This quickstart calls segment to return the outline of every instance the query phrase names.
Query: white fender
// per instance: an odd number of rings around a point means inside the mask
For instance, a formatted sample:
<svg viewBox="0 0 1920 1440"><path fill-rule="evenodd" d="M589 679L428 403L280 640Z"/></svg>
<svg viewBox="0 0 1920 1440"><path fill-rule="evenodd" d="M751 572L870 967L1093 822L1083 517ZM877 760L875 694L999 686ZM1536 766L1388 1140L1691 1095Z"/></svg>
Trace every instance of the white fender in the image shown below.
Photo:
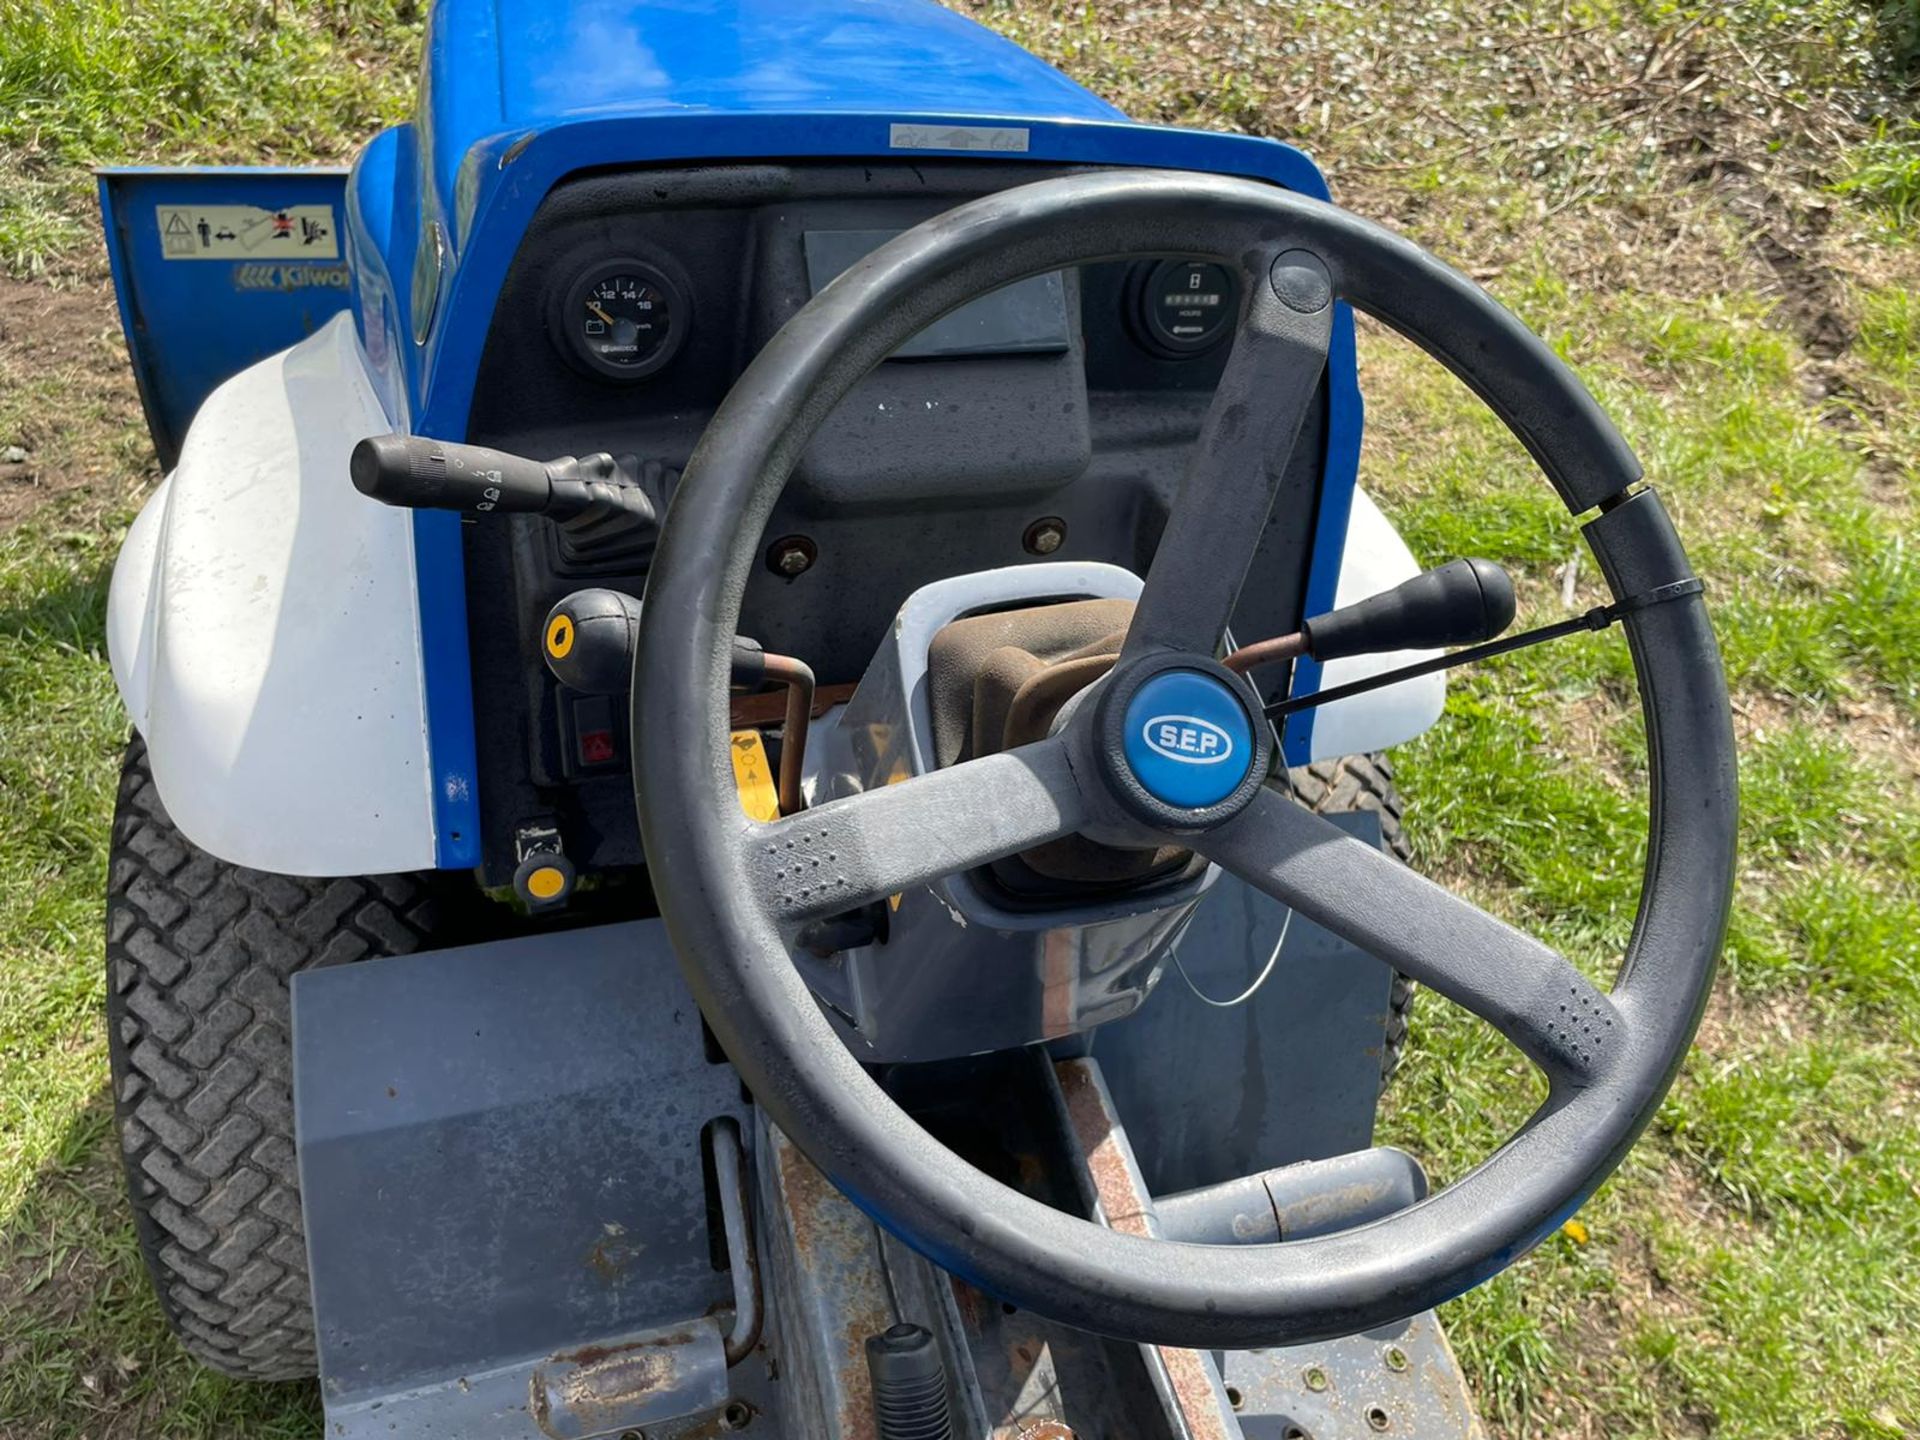
<svg viewBox="0 0 1920 1440"><path fill-rule="evenodd" d="M391 429L373 389L349 315L341 314L307 340L232 377L208 398L189 430L177 467L141 510L117 561L108 600L108 643L116 684L147 746L154 781L173 822L195 844L228 862L279 873L314 876L374 874L433 867L435 857L411 514L361 497L349 480L348 455L358 439Z"/></svg>
<svg viewBox="0 0 1920 1440"><path fill-rule="evenodd" d="M1444 709L1446 689L1445 673L1436 673L1319 707L1311 734L1310 753L1314 760L1378 750L1414 738L1435 724ZM1336 588L1335 608L1352 604L1411 579L1421 569L1405 542L1364 490L1355 490ZM1330 661L1324 668L1319 686L1322 691L1425 659L1439 652L1406 650Z"/></svg>

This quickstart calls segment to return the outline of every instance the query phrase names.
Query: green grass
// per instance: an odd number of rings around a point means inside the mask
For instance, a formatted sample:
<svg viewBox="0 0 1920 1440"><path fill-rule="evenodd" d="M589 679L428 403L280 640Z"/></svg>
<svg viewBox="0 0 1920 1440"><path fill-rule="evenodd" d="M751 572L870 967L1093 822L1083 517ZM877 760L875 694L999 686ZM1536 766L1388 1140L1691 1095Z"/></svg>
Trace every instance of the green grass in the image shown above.
<svg viewBox="0 0 1920 1440"><path fill-rule="evenodd" d="M10 353L0 331L0 442L28 441L41 467L83 482L0 540L0 1191L0 1435L316 1436L320 1412L312 1387L237 1385L184 1362L145 1281L121 1187L106 1084L101 911L113 787L126 726L106 665L102 632L107 576L128 501L153 462L142 431L130 422L126 369L117 334L101 334L115 352L107 390L93 352L67 345L68 360L47 368ZM406 110L420 28L410 3L226 3L213 0L0 0L0 272L100 274L88 166L125 161L307 160L341 156Z"/></svg>
<svg viewBox="0 0 1920 1440"><path fill-rule="evenodd" d="M1884 128L1871 142L1861 148L1850 172L1834 186L1839 194L1857 196L1883 209L1893 224L1906 227L1920 221L1920 122L1909 122L1902 126Z"/></svg>
<svg viewBox="0 0 1920 1440"><path fill-rule="evenodd" d="M1520 273L1499 289L1543 330L1578 337L1574 359L1638 444L1706 576L1743 723L1742 886L1721 991L1698 1049L1640 1151L1584 1212L1588 1244L1562 1237L1446 1314L1484 1406L1509 1432L1552 1434L1595 1416L1606 1435L1664 1435L1706 1425L1716 1437L1901 1434L1920 1426L1920 1383L1908 1364L1920 1290L1885 1266L1920 1238L1920 774L1912 511L1871 495L1873 457L1857 431L1836 427L1801 386L1803 359L1763 302L1744 295L1567 296ZM1421 859L1591 965L1616 957L1629 929L1644 838L1645 747L1622 641L1610 634L1520 655L1455 679L1447 724L1397 754ZM1423 558L1487 552L1515 569L1527 621L1563 614L1558 574L1576 548L1573 529L1512 443L1456 384L1402 344L1371 334L1363 344L1376 441L1366 473ZM1531 1100L1508 1053L1478 1025L1434 1005L1420 1012L1420 1041L1389 1105L1386 1136L1413 1147L1443 1179L1464 1170ZM1885 391L1910 385L1916 345L1906 296L1874 291L1864 308L1865 385Z"/></svg>
<svg viewBox="0 0 1920 1440"><path fill-rule="evenodd" d="M0 830L0 1031L0 1434L18 1436L23 1425L77 1435L94 1433L95 1420L145 1416L147 1435L316 1435L317 1409L306 1387L249 1388L184 1365L145 1280L121 1191L105 1077L101 901L114 780L127 727L107 670L101 635L111 546L96 514L71 503L0 539Z"/></svg>
<svg viewBox="0 0 1920 1440"><path fill-rule="evenodd" d="M0 969L0 1218L17 1207L36 1163L57 1149L67 1116L97 1091L105 1038L95 1032L104 979L97 965L75 965L74 956L97 951L112 759L123 740L125 722L105 668L101 636L108 548L94 532L34 532L0 536L0 735L0 826L11 840L0 854L0 935L4 935L6 962Z"/></svg>
<svg viewBox="0 0 1920 1440"><path fill-rule="evenodd" d="M87 167L126 160L303 159L344 154L380 125L403 117L411 86L410 55L420 31L412 0L294 0L287 4L254 0L0 0L0 267L31 274L68 249L89 218Z"/></svg>
<svg viewBox="0 0 1920 1440"><path fill-rule="evenodd" d="M1920 1434L1920 1288L1905 1260L1920 1248L1920 331L1912 129L1874 88L1911 73L1920 33L1910 0L1766 0L1716 7L1665 0L1500 0L1464 19L1431 7L1221 4L1198 36L1183 6L1055 0L955 0L1144 118L1296 135L1330 166L1339 191L1470 267L1580 369L1642 456L1706 579L1735 699L1744 763L1740 891L1723 976L1700 1040L1644 1142L1565 1232L1444 1313L1482 1409L1503 1436L1887 1439ZM107 565L148 457L124 410L71 375L0 370L0 442L33 427L36 452L98 474L93 494L43 509L0 543L0 1435L316 1436L313 1389L228 1384L183 1361L147 1292L118 1186L101 1034L100 897L116 755L123 732L100 640ZM118 159L340 156L403 105L419 26L406 4L0 1L0 265L19 272L87 263L86 164ZM1454 678L1446 723L1396 754L1421 866L1605 973L1629 935L1644 844L1646 752L1624 643L1611 632L1516 656ZM1560 616L1565 566L1576 561L1575 606L1601 598L1577 530L1516 445L1452 378L1370 325L1361 340L1370 419L1364 478L1425 560L1487 554L1516 574L1526 624ZM1527 1064L1483 1025L1428 998L1381 1134L1414 1149L1442 1181L1460 1174L1522 1121L1540 1094ZM1753 258L1748 221L1690 172L1704 134L1785 167L1780 193L1829 197L1825 246L1771 220L1822 266L1855 338L1840 357L1810 355L1778 276ZM1667 56L1642 95L1615 83L1649 53ZM1823 149L1792 118L1818 113L1845 142Z"/></svg>

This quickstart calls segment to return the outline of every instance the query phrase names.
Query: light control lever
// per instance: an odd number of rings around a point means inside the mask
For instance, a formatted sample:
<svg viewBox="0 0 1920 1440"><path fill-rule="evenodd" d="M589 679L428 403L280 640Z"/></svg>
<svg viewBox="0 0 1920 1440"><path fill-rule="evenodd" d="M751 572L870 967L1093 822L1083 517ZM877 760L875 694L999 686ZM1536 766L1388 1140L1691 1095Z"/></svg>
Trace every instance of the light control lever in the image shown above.
<svg viewBox="0 0 1920 1440"><path fill-rule="evenodd" d="M1243 646L1223 659L1227 668L1244 673L1257 666L1307 655L1321 662L1363 654L1409 649L1432 649L1485 642L1501 634L1515 617L1516 601L1511 579L1497 564L1481 559L1459 559L1418 575L1392 589L1305 622L1300 631Z"/></svg>
<svg viewBox="0 0 1920 1440"><path fill-rule="evenodd" d="M349 468L355 487L368 497L396 507L439 509L475 514L499 512L540 514L563 523L596 508L618 511L647 527L658 527L659 507L651 486L628 482L614 456L605 453L541 462L494 449L410 435L393 434L364 438L353 449Z"/></svg>

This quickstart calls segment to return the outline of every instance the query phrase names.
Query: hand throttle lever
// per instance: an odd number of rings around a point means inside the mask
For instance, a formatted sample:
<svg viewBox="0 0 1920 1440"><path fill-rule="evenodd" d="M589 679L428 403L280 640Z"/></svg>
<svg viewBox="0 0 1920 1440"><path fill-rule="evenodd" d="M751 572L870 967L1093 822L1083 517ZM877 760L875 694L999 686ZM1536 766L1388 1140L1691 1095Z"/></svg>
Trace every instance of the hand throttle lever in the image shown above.
<svg viewBox="0 0 1920 1440"><path fill-rule="evenodd" d="M1256 666L1306 655L1323 662L1344 657L1406 649L1432 649L1483 642L1501 634L1515 618L1516 600L1511 580L1499 566L1482 559L1460 559L1420 574L1390 590L1304 622L1301 631L1245 646L1228 655L1222 663L1241 674Z"/></svg>
<svg viewBox="0 0 1920 1440"><path fill-rule="evenodd" d="M549 611L542 635L542 652L548 671L563 685L586 694L626 696L630 687L643 610L641 599L611 588L595 587L574 592L558 601ZM781 813L794 813L803 807L802 780L805 748L815 691L815 677L810 667L796 658L766 652L756 639L735 635L731 663L731 688L734 694L752 694L770 682L786 687L787 698L778 786Z"/></svg>

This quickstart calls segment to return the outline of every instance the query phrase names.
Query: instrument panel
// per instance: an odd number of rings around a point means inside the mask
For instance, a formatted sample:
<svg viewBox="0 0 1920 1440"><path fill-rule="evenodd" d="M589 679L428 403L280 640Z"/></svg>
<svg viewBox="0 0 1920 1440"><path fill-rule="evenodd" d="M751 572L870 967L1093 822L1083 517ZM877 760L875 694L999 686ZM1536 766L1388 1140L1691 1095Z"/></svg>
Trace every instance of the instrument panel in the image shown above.
<svg viewBox="0 0 1920 1440"><path fill-rule="evenodd" d="M1144 574L1229 349L1241 302L1230 270L1210 257L1172 256L1082 266L1016 283L946 315L859 382L808 443L760 540L764 563L748 581L740 627L771 651L803 658L827 688L857 683L900 603L920 585L958 574L1051 559L1100 559ZM777 331L848 266L905 229L985 193L1064 172L1049 166L957 160L671 167L585 174L563 182L543 202L502 285L478 371L467 441L537 458L610 452L632 473L660 473L669 492L735 380ZM623 705L556 687L539 657L540 630L553 603L589 583L642 595L645 568L581 567L538 517L513 517L511 523L463 528L486 873L503 884L515 869L511 837L528 825L557 825L582 870L638 865ZM1318 483L1320 421L1311 417L1234 624L1262 635L1297 628Z"/></svg>
<svg viewBox="0 0 1920 1440"><path fill-rule="evenodd" d="M653 377L674 361L697 322L696 301L686 270L666 246L649 246L644 252L599 255L569 270L567 282L557 289L548 328L555 347L580 374L625 385ZM1227 266L1202 257L1177 257L1122 266L1119 320L1141 355L1172 362L1201 360L1228 341L1238 312L1238 286ZM1062 353L1075 348L1068 293L1080 288L1060 273L1032 277L970 302L901 346L892 361ZM811 299L854 263L910 227L902 224L889 228L807 228L797 234L804 261L806 299Z"/></svg>

